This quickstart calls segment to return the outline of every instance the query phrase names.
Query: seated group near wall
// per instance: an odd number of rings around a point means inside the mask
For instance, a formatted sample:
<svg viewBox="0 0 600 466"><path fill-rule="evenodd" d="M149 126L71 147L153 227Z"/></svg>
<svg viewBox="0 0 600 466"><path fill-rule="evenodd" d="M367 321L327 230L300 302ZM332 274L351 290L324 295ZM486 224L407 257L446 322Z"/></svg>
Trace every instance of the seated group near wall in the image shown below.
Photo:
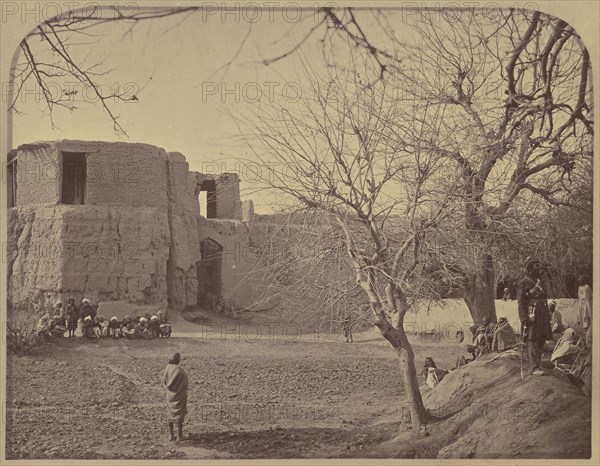
<svg viewBox="0 0 600 466"><path fill-rule="evenodd" d="M80 308L76 306L74 298L68 298L66 308L63 313L62 301L57 301L53 309L53 316L47 311L37 322L36 331L40 336L54 338L63 337L68 330L68 338L75 338L75 332L79 328L82 336L88 339L113 338L148 339L170 337L172 332L171 324L167 321L162 311L158 311L155 315L151 315L132 317L128 315L121 321L115 315L108 320L97 312L98 306L91 305L89 299L83 298Z"/></svg>

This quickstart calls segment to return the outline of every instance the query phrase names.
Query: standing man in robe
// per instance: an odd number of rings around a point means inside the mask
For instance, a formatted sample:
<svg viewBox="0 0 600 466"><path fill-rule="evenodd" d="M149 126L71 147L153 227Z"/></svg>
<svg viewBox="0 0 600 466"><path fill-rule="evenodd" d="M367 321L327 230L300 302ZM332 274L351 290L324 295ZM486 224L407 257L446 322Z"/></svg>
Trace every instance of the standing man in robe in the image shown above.
<svg viewBox="0 0 600 466"><path fill-rule="evenodd" d="M552 340L552 331L550 323L550 315L548 309L546 293L542 286L541 279L543 267L539 260L528 257L525 262L526 275L519 283L517 289L517 295L519 316L527 344L530 369L530 374L540 376L545 375L540 366L543 346L546 340Z"/></svg>
<svg viewBox="0 0 600 466"><path fill-rule="evenodd" d="M343 333L345 340L346 343L352 343L353 341L352 326L352 320L351 316L348 312L344 318L343 322L342 323L342 327Z"/></svg>
<svg viewBox="0 0 600 466"><path fill-rule="evenodd" d="M578 315L577 320L578 326L582 327L586 329L591 326L592 314L592 288L587 284L584 275L577 278L579 283L578 294L579 301L578 306Z"/></svg>
<svg viewBox="0 0 600 466"><path fill-rule="evenodd" d="M170 434L169 441L176 441L178 444L183 438L183 424L187 410L188 377L184 369L179 366L180 360L180 353L174 353L171 358L164 372L164 379L163 384L166 390L167 405L168 411L168 421ZM177 438L174 434L174 424L177 424Z"/></svg>

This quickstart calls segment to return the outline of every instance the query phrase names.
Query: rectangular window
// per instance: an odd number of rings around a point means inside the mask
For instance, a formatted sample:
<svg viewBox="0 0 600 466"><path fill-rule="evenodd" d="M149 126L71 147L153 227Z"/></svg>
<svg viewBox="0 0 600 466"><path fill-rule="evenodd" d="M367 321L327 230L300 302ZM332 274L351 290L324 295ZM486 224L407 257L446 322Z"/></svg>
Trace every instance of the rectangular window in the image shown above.
<svg viewBox="0 0 600 466"><path fill-rule="evenodd" d="M62 186L61 201L63 204L78 205L82 205L85 203L86 181L86 154L82 153L75 153L65 152L61 154L63 158L62 173Z"/></svg>
<svg viewBox="0 0 600 466"><path fill-rule="evenodd" d="M210 219L218 217L217 216L216 189L216 184L214 180L207 180L201 183L199 195L200 213L203 216Z"/></svg>

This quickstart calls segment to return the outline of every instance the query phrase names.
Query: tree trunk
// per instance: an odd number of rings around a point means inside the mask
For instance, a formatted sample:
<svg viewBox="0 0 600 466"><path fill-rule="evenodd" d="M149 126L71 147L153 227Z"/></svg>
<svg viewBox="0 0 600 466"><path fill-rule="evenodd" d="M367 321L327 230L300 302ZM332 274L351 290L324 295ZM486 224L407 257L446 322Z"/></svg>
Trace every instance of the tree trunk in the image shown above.
<svg viewBox="0 0 600 466"><path fill-rule="evenodd" d="M479 263L476 272L469 276L467 279L464 298L469 310L475 324L480 324L484 317L488 317L491 322L496 322L495 299L495 274L492 255L484 254L479 259Z"/></svg>
<svg viewBox="0 0 600 466"><path fill-rule="evenodd" d="M410 414L412 428L414 432L419 432L421 427L426 421L425 410L420 392L416 369L414 359L414 353L402 326L395 328L380 310L379 319L376 325L379 329L382 335L392 346L396 352L400 367L405 391L405 396L406 404L402 406L405 413L405 406Z"/></svg>
<svg viewBox="0 0 600 466"><path fill-rule="evenodd" d="M403 334L406 340L406 344L396 350L397 355L401 368L404 386L406 392L405 396L409 413L411 418L411 424L414 432L419 432L421 427L426 421L425 411L419 387L418 378L415 366L414 357L414 353L411 346L406 338L403 329L398 330Z"/></svg>
<svg viewBox="0 0 600 466"><path fill-rule="evenodd" d="M405 295L398 290L394 284L393 280L389 280L385 288L385 292L388 308L392 315L397 314L398 320L397 326L392 325L384 310L380 296L376 291L376 280L374 268L365 269L366 280L362 280L361 268L364 264L356 258L361 256L351 249L352 238L347 227L339 216L338 221L344 230L347 238L349 255L354 263L357 274L357 282L366 294L370 302L372 311L376 319L375 323L381 334L392 346L396 352L399 363L405 390L405 401L401 411L410 413L411 423L414 433L419 433L422 425L426 422L425 410L420 392L414 360L414 354L403 327L404 316L408 308Z"/></svg>
<svg viewBox="0 0 600 466"><path fill-rule="evenodd" d="M475 325L480 324L484 317L488 317L491 322L496 322L495 301L495 274L493 260L487 245L487 236L490 231L485 219L483 196L485 189L485 181L470 171L467 175L465 203L465 225L468 235L465 239L470 242L469 247L474 253L473 257L467 256L467 260L474 262L474 272L470 269L466 278L464 299L469 309Z"/></svg>

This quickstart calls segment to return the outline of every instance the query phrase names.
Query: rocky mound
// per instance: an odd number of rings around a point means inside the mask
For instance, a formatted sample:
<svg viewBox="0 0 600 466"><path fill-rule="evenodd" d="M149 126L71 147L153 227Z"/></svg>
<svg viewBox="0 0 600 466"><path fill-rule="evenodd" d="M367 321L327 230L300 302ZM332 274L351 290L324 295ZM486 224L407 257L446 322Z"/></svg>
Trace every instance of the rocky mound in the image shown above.
<svg viewBox="0 0 600 466"><path fill-rule="evenodd" d="M544 377L529 375L526 368L523 381L520 375L520 360L515 352L513 357L494 358L497 354L487 355L461 368L453 370L434 388L424 394L424 404L430 416L428 427L429 436L416 439L407 432L381 446L383 451L397 457L434 457L443 458L557 458L591 458L591 399L564 378L547 369Z"/></svg>

